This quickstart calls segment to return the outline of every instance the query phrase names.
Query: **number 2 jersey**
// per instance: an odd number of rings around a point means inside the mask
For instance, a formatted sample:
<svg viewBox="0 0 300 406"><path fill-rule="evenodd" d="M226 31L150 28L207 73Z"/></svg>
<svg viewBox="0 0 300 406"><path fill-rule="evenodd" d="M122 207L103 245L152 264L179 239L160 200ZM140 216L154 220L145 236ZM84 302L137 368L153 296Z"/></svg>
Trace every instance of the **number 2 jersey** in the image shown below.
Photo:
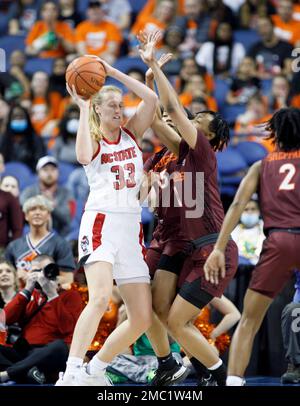
<svg viewBox="0 0 300 406"><path fill-rule="evenodd" d="M263 217L265 230L272 228L300 228L300 150L287 152L280 151L271 153L266 157L262 161L259 192L262 217Z"/></svg>
<svg viewBox="0 0 300 406"><path fill-rule="evenodd" d="M133 134L125 128L121 126L119 137L116 142L111 142L104 137L99 141L98 148L90 164L84 166L90 189L89 197L85 206L86 211L113 212L136 213L140 213L141 210L138 196L143 176L143 165L142 152L137 143Z"/></svg>

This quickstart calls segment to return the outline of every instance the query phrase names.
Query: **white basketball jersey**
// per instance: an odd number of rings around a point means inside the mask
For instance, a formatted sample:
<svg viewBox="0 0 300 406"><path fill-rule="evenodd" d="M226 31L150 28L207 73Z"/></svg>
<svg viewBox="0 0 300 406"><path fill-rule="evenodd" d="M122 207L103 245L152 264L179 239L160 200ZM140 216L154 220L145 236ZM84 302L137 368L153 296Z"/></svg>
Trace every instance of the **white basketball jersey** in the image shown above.
<svg viewBox="0 0 300 406"><path fill-rule="evenodd" d="M137 144L134 136L126 128L121 128L119 138L116 142L111 142L104 138L100 140L98 149L91 163L84 166L90 188L89 196L84 210L90 210L112 212L140 213L141 210L138 195L143 175L143 165L142 152Z"/></svg>

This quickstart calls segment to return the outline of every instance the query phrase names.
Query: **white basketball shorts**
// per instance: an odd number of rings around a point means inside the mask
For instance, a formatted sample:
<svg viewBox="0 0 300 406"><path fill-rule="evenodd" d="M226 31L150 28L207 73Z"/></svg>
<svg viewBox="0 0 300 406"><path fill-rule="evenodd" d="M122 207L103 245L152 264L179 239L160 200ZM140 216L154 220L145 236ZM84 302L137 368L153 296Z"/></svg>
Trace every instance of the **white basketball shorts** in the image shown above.
<svg viewBox="0 0 300 406"><path fill-rule="evenodd" d="M113 266L113 276L115 280L138 278L145 278L150 283L149 271L145 259L146 249L144 245L143 229L140 220L140 214L132 213L119 213L107 212L85 211L82 218L79 233L78 247L79 255L79 263L82 265L100 261L110 262Z"/></svg>

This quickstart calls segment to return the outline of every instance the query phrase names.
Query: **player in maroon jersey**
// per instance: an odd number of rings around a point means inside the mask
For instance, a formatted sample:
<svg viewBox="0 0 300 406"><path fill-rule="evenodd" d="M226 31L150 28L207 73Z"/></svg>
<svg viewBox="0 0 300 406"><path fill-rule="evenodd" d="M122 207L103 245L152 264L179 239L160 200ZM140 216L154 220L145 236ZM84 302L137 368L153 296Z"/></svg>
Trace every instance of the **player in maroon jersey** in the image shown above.
<svg viewBox="0 0 300 406"><path fill-rule="evenodd" d="M243 377L250 358L254 338L272 301L292 276L293 270L300 267L300 164L300 110L295 108L283 108L276 112L266 125L266 129L271 132L270 138L276 143L277 150L253 165L239 187L233 202L226 215L220 234L213 251L207 260L205 267L206 280L217 286L222 282L224 275L224 251L228 240L252 194L259 189L261 211L266 237L259 261L254 270L244 301L244 308L240 322L234 334L230 350L227 385L232 386L242 386L245 382Z"/></svg>
<svg viewBox="0 0 300 406"><path fill-rule="evenodd" d="M197 249L189 261L185 271L185 277L179 285L179 292L171 306L167 319L167 326L170 333L191 355L195 359L202 362L209 370L219 385L224 385L226 378L226 370L220 359L213 349L201 334L192 325L193 318L198 314L200 309L209 303L215 295L220 297L236 270L237 260L237 248L232 240L228 245L227 277L222 286L217 287L205 281L203 267L205 260L212 249L221 226L224 214L218 190L216 157L214 151L222 149L229 139L229 133L228 126L218 113L207 111L197 114L194 120L190 121L185 114L173 88L161 70L153 55L155 45L159 37L159 33L154 33L147 36L139 37L142 43L141 56L144 61L152 69L158 89L161 103L171 118L181 136L171 129L162 121L156 119L152 126L167 139L169 149L178 156L176 181L178 190L189 186L187 181L191 173L190 194L192 195L191 200L195 202L195 207L191 206L183 199L180 214L180 226L187 238ZM197 173L204 173L204 184L199 197L197 185ZM203 204L203 212L198 212L202 197L204 197ZM189 218L192 214L193 218Z"/></svg>

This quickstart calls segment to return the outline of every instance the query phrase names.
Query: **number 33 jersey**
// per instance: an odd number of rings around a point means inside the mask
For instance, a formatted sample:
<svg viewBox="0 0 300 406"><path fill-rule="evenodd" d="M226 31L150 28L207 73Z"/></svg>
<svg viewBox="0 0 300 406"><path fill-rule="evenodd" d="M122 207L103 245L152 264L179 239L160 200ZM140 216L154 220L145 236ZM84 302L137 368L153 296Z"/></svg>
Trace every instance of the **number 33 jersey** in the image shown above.
<svg viewBox="0 0 300 406"><path fill-rule="evenodd" d="M300 228L300 150L285 152L281 151L270 153L267 157L262 160L260 179L260 186L259 190L261 211L264 222L265 231L271 228Z"/></svg>
<svg viewBox="0 0 300 406"><path fill-rule="evenodd" d="M84 166L90 189L89 196L84 210L104 211L109 212L139 213L141 212L138 196L143 176L143 165L142 152L137 143L134 136L127 129L122 127L117 142L111 142L104 137L99 141L98 148L90 164Z"/></svg>

